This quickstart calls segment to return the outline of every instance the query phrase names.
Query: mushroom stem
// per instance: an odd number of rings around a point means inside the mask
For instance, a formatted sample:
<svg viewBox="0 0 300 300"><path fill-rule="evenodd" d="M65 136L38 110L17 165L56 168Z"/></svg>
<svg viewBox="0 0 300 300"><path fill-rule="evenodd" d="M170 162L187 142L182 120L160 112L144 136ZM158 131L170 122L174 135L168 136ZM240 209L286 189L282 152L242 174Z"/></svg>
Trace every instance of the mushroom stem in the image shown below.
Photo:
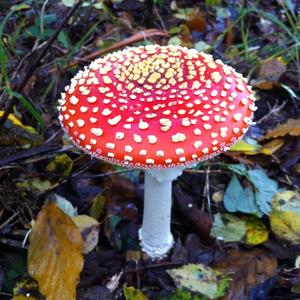
<svg viewBox="0 0 300 300"><path fill-rule="evenodd" d="M179 167L177 168L145 171L144 205L144 210L142 227L139 231L139 236L141 243L142 250L148 254L152 259L160 259L164 257L173 246L174 240L170 230L171 209L172 203L172 199L171 195L172 191L172 181L182 174L183 167Z"/></svg>

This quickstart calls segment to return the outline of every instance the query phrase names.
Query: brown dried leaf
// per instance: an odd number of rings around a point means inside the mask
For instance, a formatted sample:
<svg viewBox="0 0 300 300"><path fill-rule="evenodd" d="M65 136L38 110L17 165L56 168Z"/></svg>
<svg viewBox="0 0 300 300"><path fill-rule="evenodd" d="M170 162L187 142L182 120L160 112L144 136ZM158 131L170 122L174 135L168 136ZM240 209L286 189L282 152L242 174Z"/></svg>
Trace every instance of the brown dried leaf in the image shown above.
<svg viewBox="0 0 300 300"><path fill-rule="evenodd" d="M261 64L258 71L258 80L273 81L278 81L281 76L286 70L286 66L280 58L274 58L269 60L268 60Z"/></svg>
<svg viewBox="0 0 300 300"><path fill-rule="evenodd" d="M39 291L49 300L58 300L56 299L72 300L76 300L76 287L80 273L83 267L82 242L80 231L73 222L70 217L65 214L59 209L57 205L50 203L42 208L32 229L30 236L30 244L28 254L28 269L29 273L39 284Z"/></svg>
<svg viewBox="0 0 300 300"><path fill-rule="evenodd" d="M299 136L300 134L300 119L289 119L286 123L282 124L280 124L266 134L262 139L263 140L271 138L275 138L284 136L288 134L294 136Z"/></svg>
<svg viewBox="0 0 300 300"><path fill-rule="evenodd" d="M267 252L260 249L255 249L251 251L246 251L234 250L229 253L229 255L217 263L213 268L225 273L232 274L232 278L231 285L226 296L225 300L244 300L249 299L249 295L250 289L259 284L265 281L276 274L277 262L276 258L271 255Z"/></svg>

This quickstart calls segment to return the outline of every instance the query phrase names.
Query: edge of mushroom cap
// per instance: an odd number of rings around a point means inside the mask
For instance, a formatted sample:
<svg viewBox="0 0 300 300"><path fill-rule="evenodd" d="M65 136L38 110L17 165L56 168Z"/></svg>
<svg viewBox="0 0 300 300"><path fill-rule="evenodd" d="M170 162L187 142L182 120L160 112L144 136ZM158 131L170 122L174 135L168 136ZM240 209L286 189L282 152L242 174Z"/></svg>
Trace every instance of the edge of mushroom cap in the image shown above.
<svg viewBox="0 0 300 300"><path fill-rule="evenodd" d="M227 144L221 149L208 155L204 155L200 158L195 159L187 161L183 163L174 163L167 165L158 165L135 163L127 161L122 161L115 158L111 158L97 154L79 145L68 133L66 129L63 125L61 121L59 121L61 126L68 137L75 146L91 156L105 161L110 163L119 165L123 167L126 167L134 169L159 169L176 168L182 166L189 166L196 163L207 160L211 159L229 150L231 146L235 144L245 136L251 125L246 126L243 134L236 138L236 140L231 142L232 143ZM253 113L250 114L251 121L253 117Z"/></svg>

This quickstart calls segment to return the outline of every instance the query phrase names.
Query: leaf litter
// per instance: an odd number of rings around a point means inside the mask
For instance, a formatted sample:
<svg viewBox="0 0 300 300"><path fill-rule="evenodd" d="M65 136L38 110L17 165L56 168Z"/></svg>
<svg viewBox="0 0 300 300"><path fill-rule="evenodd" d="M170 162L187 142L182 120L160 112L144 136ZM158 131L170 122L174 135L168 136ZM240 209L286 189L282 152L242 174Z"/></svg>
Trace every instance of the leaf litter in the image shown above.
<svg viewBox="0 0 300 300"><path fill-rule="evenodd" d="M76 1L45 2L44 6L8 1L0 4L0 60L2 72L0 76L0 119L7 117L0 132L0 299L42 299L41 294L47 295L48 299L62 299L58 293L68 293L67 299L119 299L150 299L193 300L221 297L225 299L293 299L299 294L299 271L295 266L299 246L298 213L300 176L299 109L299 32L297 14L300 8L297 1L251 1L245 6L209 1L197 4L190 1L120 1L86 1L61 28L56 40L47 44L67 13L71 11ZM172 215L172 229L177 242L169 256L158 263L151 261L140 251L138 235L143 207L143 173L136 170L130 172L83 155L71 146L60 129L54 108L59 94L81 63L118 49L139 43L178 44L210 53L236 68L251 80L255 87L258 109L255 113L256 124L251 127L246 138L235 145L224 155L184 172L173 187L174 203ZM41 49L48 49L40 64L34 63ZM64 290L50 288L50 283L64 282ZM37 282L27 277L26 270ZM27 264L24 256L29 253Z"/></svg>

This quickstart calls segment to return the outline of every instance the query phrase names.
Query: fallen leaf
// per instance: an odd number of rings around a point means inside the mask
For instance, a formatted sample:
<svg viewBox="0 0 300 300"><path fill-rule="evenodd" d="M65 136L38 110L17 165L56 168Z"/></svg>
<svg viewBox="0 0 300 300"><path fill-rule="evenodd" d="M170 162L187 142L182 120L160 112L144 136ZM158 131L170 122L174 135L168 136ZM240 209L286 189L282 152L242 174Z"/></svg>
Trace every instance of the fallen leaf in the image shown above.
<svg viewBox="0 0 300 300"><path fill-rule="evenodd" d="M277 260L268 252L261 249L255 249L251 251L247 251L233 250L224 258L214 265L214 268L224 273L229 274L230 279L230 286L225 297L226 300L248 300L251 289L259 284L264 282L276 274L277 270Z"/></svg>
<svg viewBox="0 0 300 300"><path fill-rule="evenodd" d="M281 148L284 144L284 140L282 139L275 139L263 145L260 151L260 153L267 155L271 155Z"/></svg>
<svg viewBox="0 0 300 300"><path fill-rule="evenodd" d="M260 80L277 81L286 70L286 65L279 56L278 58L273 58L266 61L260 64L257 76L257 79Z"/></svg>
<svg viewBox="0 0 300 300"><path fill-rule="evenodd" d="M300 119L289 119L286 123L282 124L280 124L273 129L269 131L268 132L262 139L262 140L272 138L276 138L284 136L288 134L292 136L299 136L300 134Z"/></svg>
<svg viewBox="0 0 300 300"><path fill-rule="evenodd" d="M254 185L255 189L255 197L256 203L258 206L261 212L268 215L270 213L271 209L270 204L274 195L276 194L278 190L278 186L277 182L268 177L265 171L261 169L255 169L247 171L247 175L252 184Z"/></svg>
<svg viewBox="0 0 300 300"><path fill-rule="evenodd" d="M270 221L271 229L274 233L278 240L293 245L300 245L300 194L295 191L285 191L283 192L277 193L272 202L272 210L270 214Z"/></svg>
<svg viewBox="0 0 300 300"><path fill-rule="evenodd" d="M71 158L66 154L59 154L61 155L57 155L46 167L46 170L53 173L66 177L70 174L71 171L73 166L73 162Z"/></svg>
<svg viewBox="0 0 300 300"><path fill-rule="evenodd" d="M80 230L83 241L83 245L82 252L84 254L86 254L92 251L98 245L99 231L99 223L93 218L89 216L85 215L77 215L72 218L72 219L76 225Z"/></svg>
<svg viewBox="0 0 300 300"><path fill-rule="evenodd" d="M138 289L133 288L135 287L130 287L124 286L123 288L123 292L126 300L148 300L148 298Z"/></svg>
<svg viewBox="0 0 300 300"><path fill-rule="evenodd" d="M252 85L258 88L265 90L272 89L274 84L279 84L277 83L280 78L286 71L286 64L281 57L276 57L278 58L273 58L263 62L259 67L258 71L257 78L256 80L252 82Z"/></svg>
<svg viewBox="0 0 300 300"><path fill-rule="evenodd" d="M201 264L188 264L176 269L167 270L167 272L171 277L175 283L176 287L181 288L207 296L210 299L214 299L220 297L224 295L229 283L227 276L218 271L212 269Z"/></svg>
<svg viewBox="0 0 300 300"><path fill-rule="evenodd" d="M37 133L33 127L27 126L26 126L12 114L9 114L9 115L0 133L0 145L5 146L17 145L18 146L32 145L36 143L38 141L38 137ZM3 116L4 112L0 110L0 118Z"/></svg>
<svg viewBox="0 0 300 300"><path fill-rule="evenodd" d="M255 140L251 140L251 143L247 142L243 140L241 140L232 146L231 146L229 151L234 151L243 152L244 154L251 155L255 155L260 153L261 147Z"/></svg>
<svg viewBox="0 0 300 300"><path fill-rule="evenodd" d="M43 207L39 214L30 234L30 243L28 253L28 270L30 275L38 282L40 292L50 300L55 300L60 299L71 300L76 299L76 286L83 266L82 247L82 240L80 232L70 217L63 213L56 204L50 203Z"/></svg>
<svg viewBox="0 0 300 300"><path fill-rule="evenodd" d="M97 220L99 220L101 215L104 213L104 210L106 203L107 202L105 197L101 194L98 194L92 201L92 205L90 209L90 216Z"/></svg>
<svg viewBox="0 0 300 300"><path fill-rule="evenodd" d="M267 241L268 239L269 233L266 226L262 221L262 220L254 216L248 215L242 215L244 216L240 216L241 220L245 222L246 230L246 235L244 239L244 242L249 245L256 245L261 244Z"/></svg>
<svg viewBox="0 0 300 300"><path fill-rule="evenodd" d="M233 175L233 176L226 190L224 197L224 205L227 211L232 212L236 212L237 210L237 202L241 200L241 196L243 192L243 188L238 179L236 175Z"/></svg>
<svg viewBox="0 0 300 300"><path fill-rule="evenodd" d="M62 211L66 214L71 217L73 217L77 215L77 208L74 208L74 207L70 201L61 196L57 194L54 194L53 199L53 200Z"/></svg>
<svg viewBox="0 0 300 300"><path fill-rule="evenodd" d="M38 300L42 299L42 297L38 289L38 284L30 278L26 278L26 279L19 280L15 285L13 292L14 297L11 299L18 300Z"/></svg>
<svg viewBox="0 0 300 300"><path fill-rule="evenodd" d="M219 240L226 242L241 242L246 234L246 226L244 221L240 220L240 218L236 216L226 213L219 213L214 215L213 228L212 226L211 232L211 236L212 236Z"/></svg>
<svg viewBox="0 0 300 300"><path fill-rule="evenodd" d="M187 21L187 25L191 31L196 31L201 32L205 31L206 27L206 15L204 11L200 11L196 13L198 14L192 15L190 15Z"/></svg>
<svg viewBox="0 0 300 300"><path fill-rule="evenodd" d="M44 192L50 189L51 187L51 182L48 180L43 180L37 177L38 178L34 178L30 179L31 180L17 182L16 185L18 188L36 192L36 191L40 192Z"/></svg>

